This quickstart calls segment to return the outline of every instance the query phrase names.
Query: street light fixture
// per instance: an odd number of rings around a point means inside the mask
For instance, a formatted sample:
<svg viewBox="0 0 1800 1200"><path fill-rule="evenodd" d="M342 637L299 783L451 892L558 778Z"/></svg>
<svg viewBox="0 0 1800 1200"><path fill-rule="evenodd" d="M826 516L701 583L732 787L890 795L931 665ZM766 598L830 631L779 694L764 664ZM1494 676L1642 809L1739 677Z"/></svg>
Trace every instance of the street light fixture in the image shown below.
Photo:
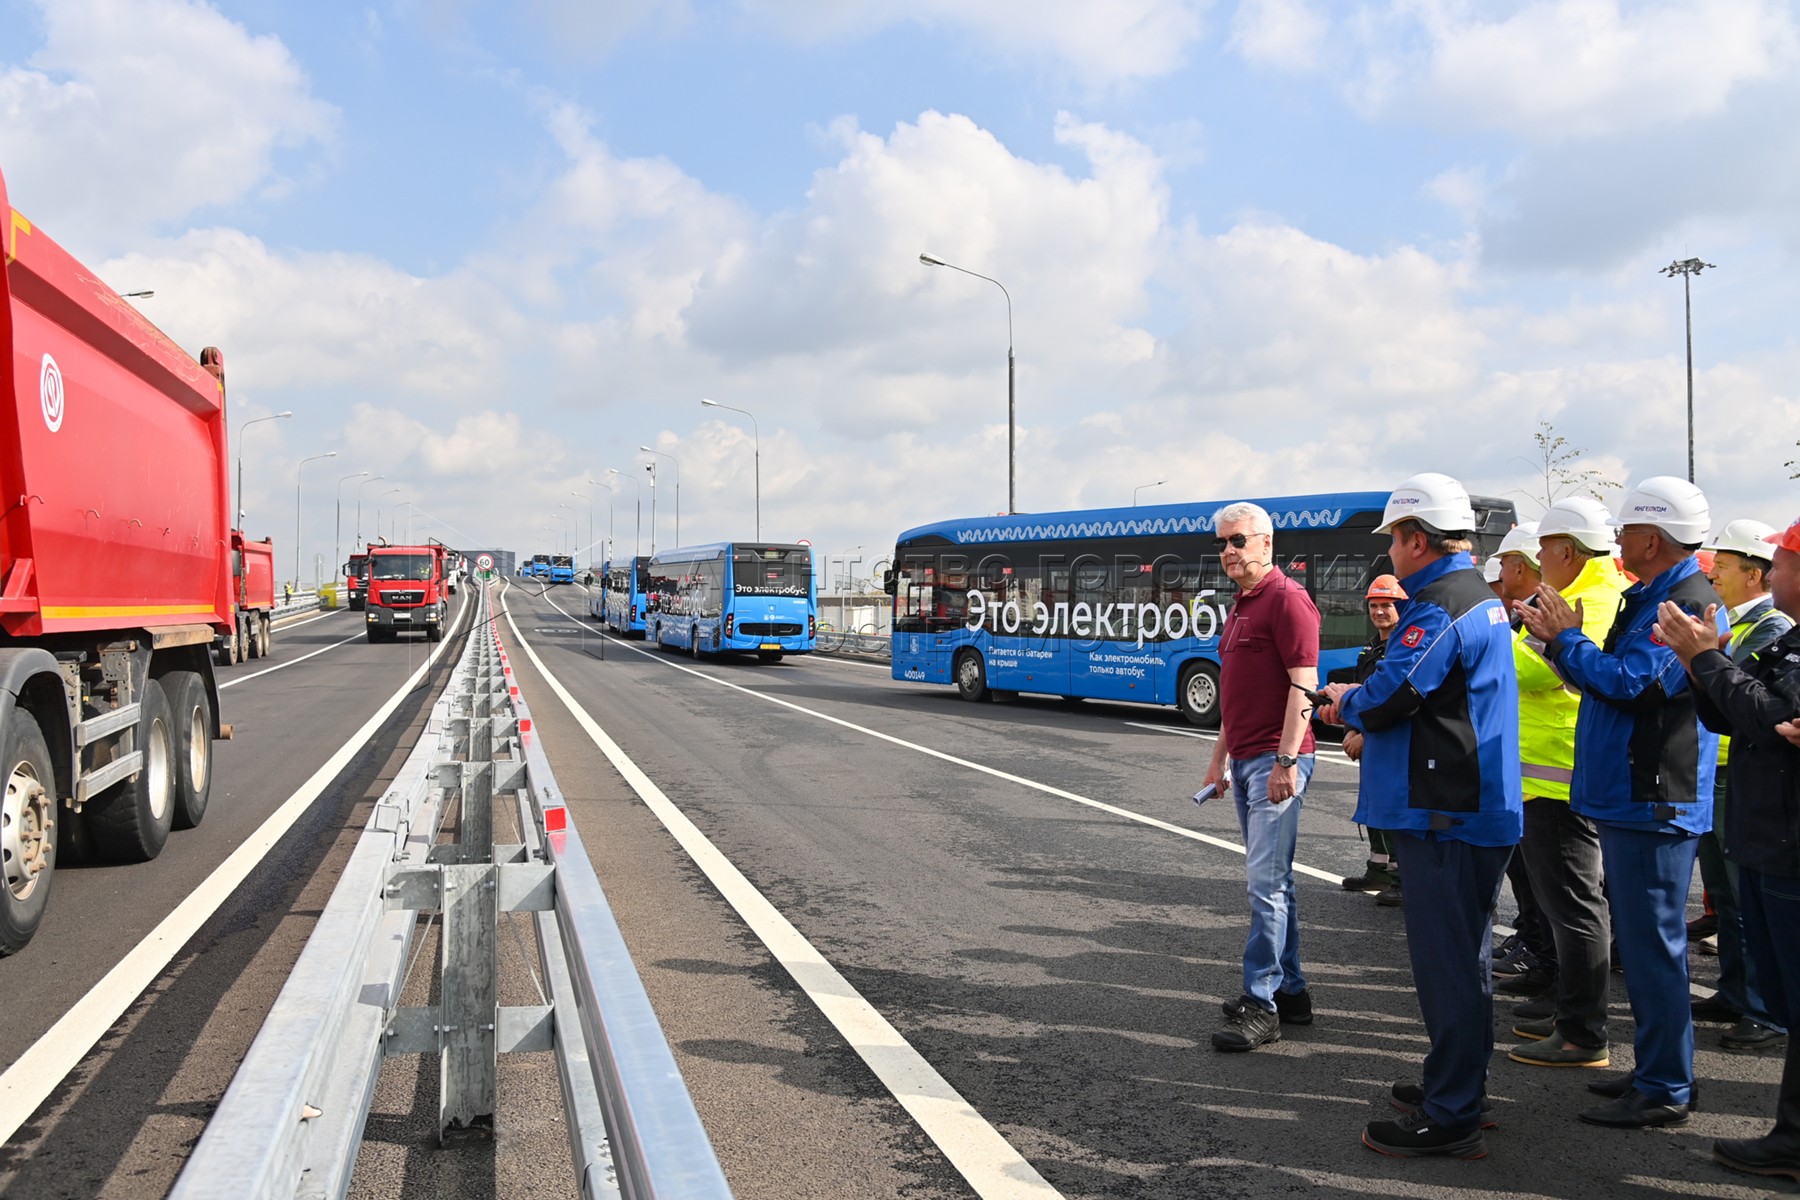
<svg viewBox="0 0 1800 1200"><path fill-rule="evenodd" d="M640 445L640 451L669 459L675 466L674 490L675 494L675 534L678 548L681 544L680 525L680 480L679 463L675 456L655 450L648 446ZM654 497L653 499L653 551L654 549Z"/></svg>
<svg viewBox="0 0 1800 1200"><path fill-rule="evenodd" d="M155 295L154 290L140 290L121 294L122 298L129 299L150 298Z"/></svg>
<svg viewBox="0 0 1800 1200"><path fill-rule="evenodd" d="M334 531L334 562L332 569L334 576L344 563L341 554L341 485L351 479L367 476L369 472L365 469L358 472L341 477L337 484L336 507L336 521Z"/></svg>
<svg viewBox="0 0 1800 1200"><path fill-rule="evenodd" d="M755 416L746 410L703 398L700 402L702 406L722 409L742 414L750 418L753 426L754 450L755 523L755 537L760 542L760 439L759 428Z"/></svg>
<svg viewBox="0 0 1800 1200"><path fill-rule="evenodd" d="M1716 269L1716 265L1704 262L1696 257L1685 260L1677 260L1658 272L1673 278L1676 274L1682 277L1684 288L1684 303L1686 319L1687 397L1687 434L1688 482L1695 482L1695 457L1692 330L1690 277L1696 275L1709 268Z"/></svg>
<svg viewBox="0 0 1800 1200"><path fill-rule="evenodd" d="M641 555L641 534L642 482L634 476L625 476L615 468L607 468L607 474L623 479L629 477L637 489L636 516L636 532L634 536L634 557Z"/></svg>
<svg viewBox="0 0 1800 1200"><path fill-rule="evenodd" d="M656 465L653 461L645 465L645 469L650 478L650 482L652 506L652 524L650 553L654 555L656 551L657 514Z"/></svg>
<svg viewBox="0 0 1800 1200"><path fill-rule="evenodd" d="M257 423L293 417L292 411L284 411L272 415L249 420L240 425L236 443L238 447L237 464L238 485L237 492L236 518L233 523L234 527L242 527L244 515L242 495L243 482L242 447L242 440L248 428Z"/></svg>
<svg viewBox="0 0 1800 1200"><path fill-rule="evenodd" d="M948 262L926 253L920 253L919 260L922 264L947 268L991 282L1002 291L1007 307L1008 339L1008 514L1016 513L1016 430L1015 363L1011 295L998 280Z"/></svg>
<svg viewBox="0 0 1800 1200"><path fill-rule="evenodd" d="M301 459L296 469L296 525L295 548L295 567L294 580L296 589L300 587L300 556L301 534L301 480L304 465L309 462L336 457L337 451L331 451Z"/></svg>
<svg viewBox="0 0 1800 1200"><path fill-rule="evenodd" d="M1138 496L1141 491L1150 488L1159 487L1165 485L1168 480L1163 480L1138 486L1134 488L1133 499L1133 507L1136 507L1138 503Z"/></svg>

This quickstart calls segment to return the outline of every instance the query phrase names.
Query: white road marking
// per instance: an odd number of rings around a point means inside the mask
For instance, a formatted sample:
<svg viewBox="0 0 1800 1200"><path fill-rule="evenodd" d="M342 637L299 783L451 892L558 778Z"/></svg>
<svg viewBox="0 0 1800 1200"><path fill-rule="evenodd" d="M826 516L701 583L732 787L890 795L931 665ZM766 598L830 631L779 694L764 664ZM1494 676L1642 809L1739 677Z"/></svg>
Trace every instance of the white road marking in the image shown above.
<svg viewBox="0 0 1800 1200"><path fill-rule="evenodd" d="M739 871L593 720L530 647L508 610L507 619L518 645L599 749L796 982L978 1194L985 1199L1061 1197L993 1126L987 1122Z"/></svg>
<svg viewBox="0 0 1800 1200"><path fill-rule="evenodd" d="M1127 721L1125 725L1150 731L1212 741L1216 741L1218 735L1214 733ZM1353 761L1340 751L1316 747L1314 757L1353 766Z"/></svg>
<svg viewBox="0 0 1800 1200"><path fill-rule="evenodd" d="M335 779L423 677L451 641L447 638L355 734L197 887L0 1076L0 1144L8 1140L111 1027Z"/></svg>
<svg viewBox="0 0 1800 1200"><path fill-rule="evenodd" d="M360 631L346 638L296 658L256 672L250 675L239 677L217 685L222 690L266 675L304 661L363 636L364 632Z"/></svg>
<svg viewBox="0 0 1800 1200"><path fill-rule="evenodd" d="M1190 839L1243 855L1248 853L1243 845L1087 797L884 733L700 671L627 643L617 643L664 666L788 709L918 753ZM1337 885L1345 878L1341 873L1325 871L1296 862L1294 871ZM575 619L551 601L567 619Z"/></svg>

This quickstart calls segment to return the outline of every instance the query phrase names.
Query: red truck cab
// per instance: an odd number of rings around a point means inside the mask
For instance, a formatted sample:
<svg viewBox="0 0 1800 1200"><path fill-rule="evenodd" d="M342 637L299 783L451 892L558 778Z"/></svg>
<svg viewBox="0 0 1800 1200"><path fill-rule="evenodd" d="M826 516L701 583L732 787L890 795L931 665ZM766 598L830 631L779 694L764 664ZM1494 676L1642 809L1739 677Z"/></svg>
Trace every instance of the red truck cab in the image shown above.
<svg viewBox="0 0 1800 1200"><path fill-rule="evenodd" d="M346 583L347 607L350 611L361 611L364 607L364 592L368 558L367 554L354 554L344 563L343 571Z"/></svg>
<svg viewBox="0 0 1800 1200"><path fill-rule="evenodd" d="M365 603L367 640L372 643L394 641L401 632L419 631L432 641L441 641L448 616L445 546L435 541L421 545L372 545L368 547Z"/></svg>

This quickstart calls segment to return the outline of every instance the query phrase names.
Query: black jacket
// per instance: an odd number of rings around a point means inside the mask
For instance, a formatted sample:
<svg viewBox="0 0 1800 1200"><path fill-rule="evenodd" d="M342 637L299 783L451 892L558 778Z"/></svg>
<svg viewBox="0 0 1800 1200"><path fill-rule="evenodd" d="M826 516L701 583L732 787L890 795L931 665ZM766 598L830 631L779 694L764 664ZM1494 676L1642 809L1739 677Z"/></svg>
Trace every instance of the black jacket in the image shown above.
<svg viewBox="0 0 1800 1200"><path fill-rule="evenodd" d="M1732 735L1728 782L1730 798L1721 835L1726 855L1739 865L1775 876L1800 877L1800 750L1774 731L1778 723L1800 719L1800 630L1799 626L1737 666L1725 652L1710 650L1694 658L1692 666L1698 714L1709 729Z"/></svg>

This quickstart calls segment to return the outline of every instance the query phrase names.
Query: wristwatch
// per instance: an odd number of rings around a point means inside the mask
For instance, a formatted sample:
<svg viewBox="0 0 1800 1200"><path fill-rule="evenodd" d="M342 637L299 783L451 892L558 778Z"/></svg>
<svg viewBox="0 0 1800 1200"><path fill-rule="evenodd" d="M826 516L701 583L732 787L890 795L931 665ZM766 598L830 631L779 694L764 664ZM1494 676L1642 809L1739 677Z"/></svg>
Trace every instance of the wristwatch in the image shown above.
<svg viewBox="0 0 1800 1200"><path fill-rule="evenodd" d="M1278 753L1275 756L1275 763L1280 766L1289 768L1296 767L1298 762L1298 756Z"/></svg>

